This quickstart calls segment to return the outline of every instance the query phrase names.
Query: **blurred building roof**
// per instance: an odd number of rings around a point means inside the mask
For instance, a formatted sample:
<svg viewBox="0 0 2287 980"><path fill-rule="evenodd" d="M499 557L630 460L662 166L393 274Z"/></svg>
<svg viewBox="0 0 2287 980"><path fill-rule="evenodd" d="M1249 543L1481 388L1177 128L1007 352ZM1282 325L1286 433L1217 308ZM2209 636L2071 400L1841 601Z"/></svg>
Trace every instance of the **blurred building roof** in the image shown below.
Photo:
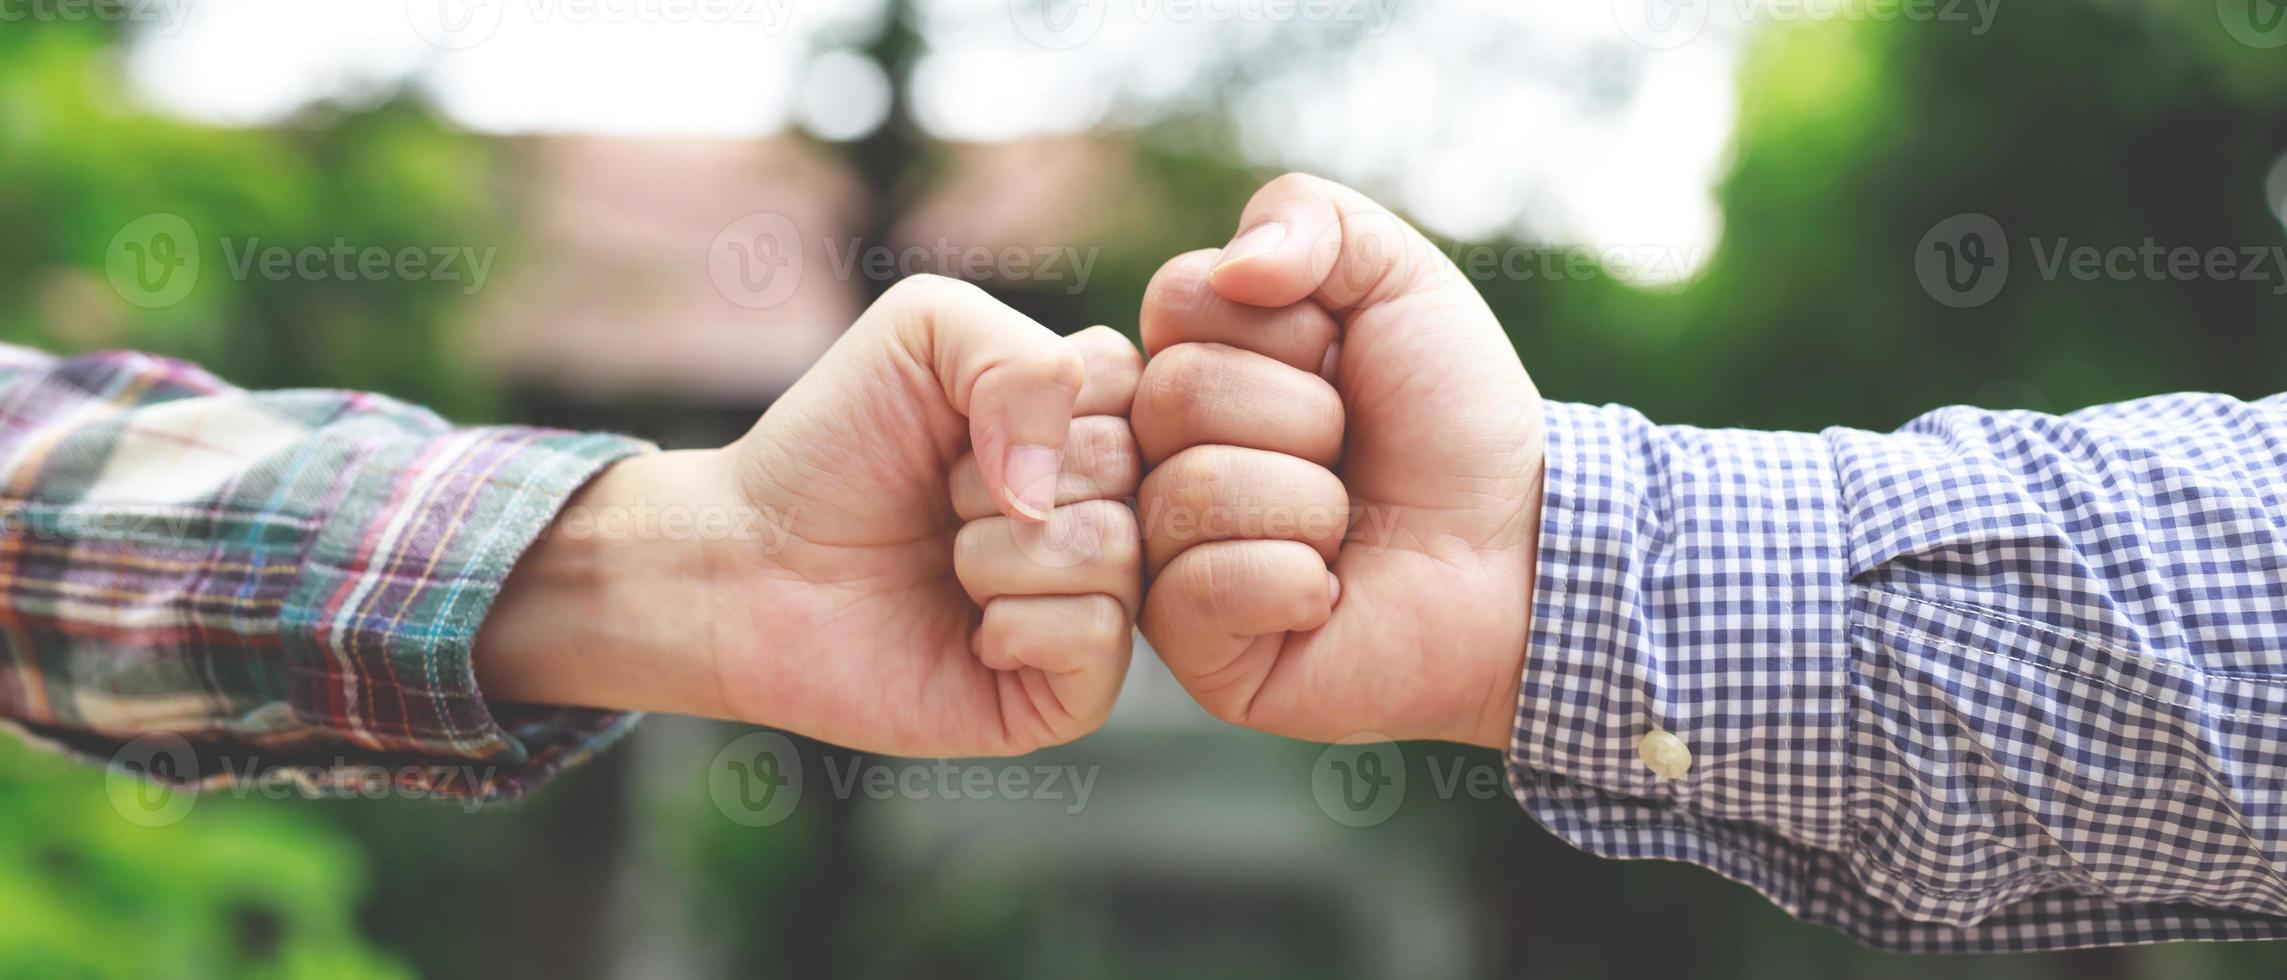
<svg viewBox="0 0 2287 980"><path fill-rule="evenodd" d="M1010 142L942 144L948 161L934 188L899 222L895 234L900 243L925 246L942 241L991 249L1083 246L1102 237L1094 233L1113 226L1120 211L1134 202L1134 151L1123 138L1102 134L1029 138Z"/></svg>
<svg viewBox="0 0 2287 980"><path fill-rule="evenodd" d="M799 139L703 140L596 137L505 138L523 253L503 258L507 275L478 302L464 330L471 354L493 375L509 382L588 396L667 393L697 403L749 404L773 398L803 372L856 316L871 293L849 273L863 190L840 160ZM1088 249L1091 231L1116 225L1127 196L1107 189L1129 186L1131 152L1113 138L1076 135L994 144L945 144L946 164L935 185L895 225L896 273L918 271L948 247L983 256L1009 249ZM774 227L800 249L793 283L752 290L736 279L759 234Z"/></svg>
<svg viewBox="0 0 2287 980"><path fill-rule="evenodd" d="M691 401L751 403L779 394L830 345L860 309L860 294L830 274L797 275L791 287L751 296L717 286L722 239L739 220L755 215L781 216L806 254L799 269L831 270L824 248L847 239L855 185L833 160L795 139L745 140L522 137L503 140L514 177L510 212L519 216L522 254L505 258L510 274L475 306L465 337L477 362L507 381L588 394L671 392Z"/></svg>

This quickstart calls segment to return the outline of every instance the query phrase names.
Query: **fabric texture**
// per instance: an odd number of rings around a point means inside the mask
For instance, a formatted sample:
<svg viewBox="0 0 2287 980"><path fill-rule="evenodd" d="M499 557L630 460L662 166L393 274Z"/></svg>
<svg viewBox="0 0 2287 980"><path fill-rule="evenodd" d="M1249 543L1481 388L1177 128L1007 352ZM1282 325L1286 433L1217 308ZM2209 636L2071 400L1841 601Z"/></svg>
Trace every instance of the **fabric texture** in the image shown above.
<svg viewBox="0 0 2287 980"><path fill-rule="evenodd" d="M2248 404L2222 395L2174 395L2062 415L1952 408L1925 415L1898 432L1766 433L1655 426L1629 409L1550 403L1546 491L1532 629L1510 762L1513 793L1540 822L1574 845L1603 856L1691 861L1754 888L1799 918L1830 925L1873 947L1917 951L2016 951L2175 940L2287 938L2287 397ZM1639 742L1654 729L1674 733L1693 755L1681 778L1661 779L1640 759Z"/></svg>
<svg viewBox="0 0 2287 980"><path fill-rule="evenodd" d="M370 785L378 768L400 789L475 800L515 796L608 743L637 720L630 714L487 703L476 684L470 656L477 629L515 562L571 494L605 463L650 449L632 438L512 427L454 428L429 412L377 395L325 390L243 392L188 364L128 352L65 358L0 346L0 719L34 741L102 761L147 732L178 735L194 754L148 775L199 786L286 781L314 791Z"/></svg>

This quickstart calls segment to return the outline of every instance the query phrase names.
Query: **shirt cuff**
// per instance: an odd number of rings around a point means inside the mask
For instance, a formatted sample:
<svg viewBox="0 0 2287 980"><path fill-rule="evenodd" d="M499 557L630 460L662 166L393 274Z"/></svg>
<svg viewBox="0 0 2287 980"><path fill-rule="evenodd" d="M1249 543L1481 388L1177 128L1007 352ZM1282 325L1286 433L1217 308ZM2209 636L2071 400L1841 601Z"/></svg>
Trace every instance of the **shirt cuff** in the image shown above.
<svg viewBox="0 0 2287 980"><path fill-rule="evenodd" d="M414 438L389 438L343 459L315 536L298 557L302 566L280 608L275 647L269 654L211 667L249 676L217 679L226 689L275 691L269 700L208 728L131 740L56 726L22 725L25 735L69 753L113 761L160 752L166 765L129 758L133 771L174 784L206 788L292 784L310 796L370 793L382 781L402 795L478 800L513 799L607 746L641 720L637 713L487 702L476 682L471 653L479 627L519 557L549 525L565 501L606 464L654 448L630 438L514 427L448 429Z"/></svg>
<svg viewBox="0 0 2287 980"><path fill-rule="evenodd" d="M1836 880L1826 864L1846 842L1846 533L1830 451L1821 435L1657 427L1631 409L1551 403L1546 406L1548 450L1533 621L1509 763L1514 794L1540 823L1575 846L1609 858L1658 858L1694 862L1752 887L1801 916L1817 882ZM1655 773L1643 743L1656 732L1669 733L1689 754L1689 766L1672 779Z"/></svg>

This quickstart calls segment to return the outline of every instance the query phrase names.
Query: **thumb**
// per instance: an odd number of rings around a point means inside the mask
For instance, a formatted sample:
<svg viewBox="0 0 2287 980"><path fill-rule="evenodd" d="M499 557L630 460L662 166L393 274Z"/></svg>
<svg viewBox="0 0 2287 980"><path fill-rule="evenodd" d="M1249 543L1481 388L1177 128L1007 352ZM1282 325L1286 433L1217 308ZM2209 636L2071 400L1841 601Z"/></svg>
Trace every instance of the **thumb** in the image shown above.
<svg viewBox="0 0 2287 980"><path fill-rule="evenodd" d="M1085 379L1083 356L1060 336L966 282L923 274L903 280L885 295L896 342L933 373L951 407L968 419L971 444L985 488L1002 514L1023 523L1043 522L1053 509L1062 456L1075 405Z"/></svg>
<svg viewBox="0 0 2287 980"><path fill-rule="evenodd" d="M1310 298L1346 321L1374 306L1423 292L1454 290L1475 293L1452 261L1418 231L1377 203L1347 186L1306 174L1290 173L1260 187L1244 209L1237 233L1209 275L1213 288L1227 299L1256 306L1282 307Z"/></svg>

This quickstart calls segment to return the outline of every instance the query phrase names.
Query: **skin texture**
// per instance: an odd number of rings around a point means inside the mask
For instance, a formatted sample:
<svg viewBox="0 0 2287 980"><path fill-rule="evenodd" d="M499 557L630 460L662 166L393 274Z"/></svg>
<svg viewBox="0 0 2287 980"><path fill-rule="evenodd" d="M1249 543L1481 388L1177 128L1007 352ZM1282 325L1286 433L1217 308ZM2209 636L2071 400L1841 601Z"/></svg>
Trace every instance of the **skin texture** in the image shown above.
<svg viewBox="0 0 2287 980"><path fill-rule="evenodd" d="M1307 175L1287 175L1256 192L1229 247L1180 255L1161 268L1147 292L1140 323L1148 362L1130 419L1150 470L1138 499L1150 585L1140 625L1175 675L1206 710L1229 722L1293 737L1330 742L1365 733L1506 747L1512 729L1528 635L1545 445L1539 396L1500 325L1461 272L1418 232L1351 189ZM1348 520L1348 540L1328 541L1326 514L1338 536Z"/></svg>
<svg viewBox="0 0 2287 980"><path fill-rule="evenodd" d="M1139 531L1129 506L1141 469L1126 419L1142 366L1134 346L1102 326L1063 339L964 283L922 275L896 285L738 442L718 450L656 454L615 463L570 500L554 526L521 560L480 632L475 659L482 688L499 700L665 711L764 723L852 748L915 756L1018 754L1076 738L1102 725L1125 674L1141 595ZM656 515L653 534L638 530L644 513Z"/></svg>

